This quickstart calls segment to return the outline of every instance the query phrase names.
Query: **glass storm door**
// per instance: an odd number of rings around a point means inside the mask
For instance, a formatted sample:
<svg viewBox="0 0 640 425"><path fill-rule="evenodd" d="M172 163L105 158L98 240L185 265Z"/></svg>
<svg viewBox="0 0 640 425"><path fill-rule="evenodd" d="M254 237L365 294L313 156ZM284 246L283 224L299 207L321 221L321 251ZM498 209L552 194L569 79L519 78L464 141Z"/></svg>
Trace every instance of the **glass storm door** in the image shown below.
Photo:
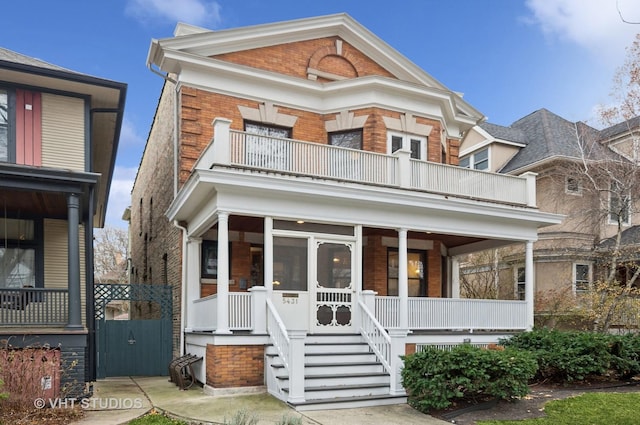
<svg viewBox="0 0 640 425"><path fill-rule="evenodd" d="M313 268L315 276L313 280L311 299L315 301L311 319L312 331L332 333L353 331L353 307L355 291L353 279L354 273L354 244L350 242L323 240L315 240L315 263Z"/></svg>

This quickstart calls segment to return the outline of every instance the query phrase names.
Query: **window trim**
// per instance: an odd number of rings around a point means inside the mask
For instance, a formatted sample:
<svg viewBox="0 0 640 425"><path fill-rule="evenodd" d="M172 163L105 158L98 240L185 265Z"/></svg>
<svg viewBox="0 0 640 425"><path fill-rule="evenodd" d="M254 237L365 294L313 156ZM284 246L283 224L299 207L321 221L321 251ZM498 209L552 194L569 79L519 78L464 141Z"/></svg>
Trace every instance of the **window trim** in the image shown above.
<svg viewBox="0 0 640 425"><path fill-rule="evenodd" d="M411 141L416 140L420 142L420 158L411 158L413 159L423 161L427 161L428 145L428 137L426 136L409 133L394 131L387 131L387 154L392 155L394 154L392 142L394 137L398 137L402 138L402 148L400 149L411 151Z"/></svg>

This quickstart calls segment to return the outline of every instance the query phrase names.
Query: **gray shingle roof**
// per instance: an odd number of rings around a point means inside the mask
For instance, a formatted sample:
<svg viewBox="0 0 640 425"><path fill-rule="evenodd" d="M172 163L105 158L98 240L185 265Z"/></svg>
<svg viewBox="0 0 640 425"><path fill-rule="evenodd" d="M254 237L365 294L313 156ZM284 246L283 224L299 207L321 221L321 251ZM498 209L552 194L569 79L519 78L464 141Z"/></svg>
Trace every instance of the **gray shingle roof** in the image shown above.
<svg viewBox="0 0 640 425"><path fill-rule="evenodd" d="M36 58L30 57L14 51L1 47L0 48L0 61L8 62L27 66L62 72L80 75L84 75L86 74L79 73L41 60Z"/></svg>
<svg viewBox="0 0 640 425"><path fill-rule="evenodd" d="M635 117L604 129L600 132L602 139L608 139L617 135L622 134L631 130L637 130L640 125L640 116Z"/></svg>
<svg viewBox="0 0 640 425"><path fill-rule="evenodd" d="M631 247L634 245L640 245L640 226L636 225L628 228L623 231L621 235L621 246L626 247ZM612 249L615 245L615 237L611 237L602 241L598 246L599 249Z"/></svg>
<svg viewBox="0 0 640 425"><path fill-rule="evenodd" d="M508 141L512 142L521 143L526 145L528 141L525 134L519 129L508 127L506 127L486 122L482 122L479 126L493 136L499 139Z"/></svg>

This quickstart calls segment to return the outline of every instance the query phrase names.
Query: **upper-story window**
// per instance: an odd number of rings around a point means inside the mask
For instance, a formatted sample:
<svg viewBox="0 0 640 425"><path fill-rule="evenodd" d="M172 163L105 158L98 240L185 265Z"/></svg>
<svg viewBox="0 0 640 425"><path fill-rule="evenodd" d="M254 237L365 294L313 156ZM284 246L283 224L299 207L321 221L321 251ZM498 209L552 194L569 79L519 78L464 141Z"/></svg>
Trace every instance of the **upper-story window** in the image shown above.
<svg viewBox="0 0 640 425"><path fill-rule="evenodd" d="M352 129L350 130L329 133L329 144L334 146L338 146L348 148L362 150L363 134L362 129Z"/></svg>
<svg viewBox="0 0 640 425"><path fill-rule="evenodd" d="M285 170L289 169L289 158L287 154L287 141L279 139L291 138L291 128L277 126L261 123L245 121L245 131L253 135L246 138L247 145L245 154L247 165L252 166L266 168L281 169Z"/></svg>
<svg viewBox="0 0 640 425"><path fill-rule="evenodd" d="M0 88L0 162L7 162L25 165L41 165L41 96L40 92L34 92L21 89Z"/></svg>
<svg viewBox="0 0 640 425"><path fill-rule="evenodd" d="M426 154L427 138L425 137L400 133L390 132L388 135L388 152L392 154L401 149L410 150L412 159L425 160L426 158Z"/></svg>
<svg viewBox="0 0 640 425"><path fill-rule="evenodd" d="M489 170L489 148L487 147L459 159L459 167L469 168L479 170Z"/></svg>
<svg viewBox="0 0 640 425"><path fill-rule="evenodd" d="M567 177L566 179L565 188L565 192L569 194L577 195L581 195L582 193L582 186L580 182L577 178L573 177Z"/></svg>
<svg viewBox="0 0 640 425"><path fill-rule="evenodd" d="M591 277L591 268L590 264L583 264L575 263L573 273L574 291L577 293L584 292L588 291L590 287Z"/></svg>
<svg viewBox="0 0 640 425"><path fill-rule="evenodd" d="M620 184L612 183L609 198L609 221L614 224L619 222L622 224L628 225L629 224L631 200L629 195L624 193L624 190L620 188Z"/></svg>
<svg viewBox="0 0 640 425"><path fill-rule="evenodd" d="M277 126L261 123L245 121L245 131L249 133L254 134L271 137L282 138L291 138L291 128Z"/></svg>

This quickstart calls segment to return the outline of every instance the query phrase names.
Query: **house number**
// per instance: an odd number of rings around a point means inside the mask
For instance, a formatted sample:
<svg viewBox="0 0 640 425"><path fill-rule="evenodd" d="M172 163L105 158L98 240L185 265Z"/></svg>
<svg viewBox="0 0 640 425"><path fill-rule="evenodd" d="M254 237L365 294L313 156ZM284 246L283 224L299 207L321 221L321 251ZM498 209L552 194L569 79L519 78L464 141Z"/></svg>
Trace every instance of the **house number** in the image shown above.
<svg viewBox="0 0 640 425"><path fill-rule="evenodd" d="M298 298L295 298L283 297L283 304L298 304Z"/></svg>

